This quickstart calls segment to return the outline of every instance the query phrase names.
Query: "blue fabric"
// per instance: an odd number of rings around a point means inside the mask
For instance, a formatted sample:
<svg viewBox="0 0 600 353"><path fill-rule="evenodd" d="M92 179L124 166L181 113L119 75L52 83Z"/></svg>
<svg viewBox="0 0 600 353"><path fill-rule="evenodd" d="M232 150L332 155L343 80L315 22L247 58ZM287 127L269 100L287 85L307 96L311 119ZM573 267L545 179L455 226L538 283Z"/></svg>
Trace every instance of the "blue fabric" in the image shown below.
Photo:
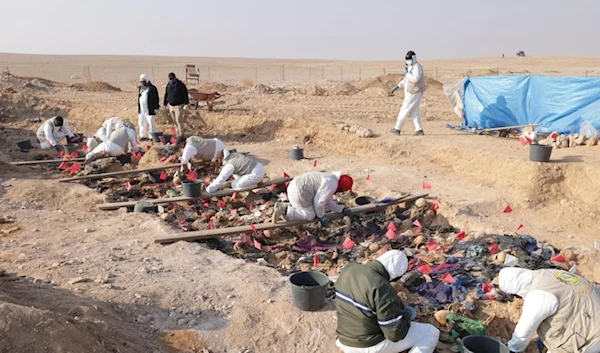
<svg viewBox="0 0 600 353"><path fill-rule="evenodd" d="M462 95L464 106L464 118L463 125L469 128L491 128L539 123L544 125L536 128L537 131L544 132L574 133L579 132L583 121L590 121L596 129L600 131L600 77L558 77L536 76L491 76L469 78L465 80L462 91Z"/></svg>

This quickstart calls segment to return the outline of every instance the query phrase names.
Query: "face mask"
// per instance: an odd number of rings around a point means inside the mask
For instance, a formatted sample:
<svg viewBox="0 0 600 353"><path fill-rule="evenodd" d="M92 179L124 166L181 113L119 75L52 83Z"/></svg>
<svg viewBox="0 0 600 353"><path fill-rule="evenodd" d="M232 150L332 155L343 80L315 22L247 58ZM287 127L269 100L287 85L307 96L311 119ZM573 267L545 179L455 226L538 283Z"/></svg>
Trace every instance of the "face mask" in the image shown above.
<svg viewBox="0 0 600 353"><path fill-rule="evenodd" d="M411 65L413 64L413 60L408 60L407 59L406 64L410 66Z"/></svg>

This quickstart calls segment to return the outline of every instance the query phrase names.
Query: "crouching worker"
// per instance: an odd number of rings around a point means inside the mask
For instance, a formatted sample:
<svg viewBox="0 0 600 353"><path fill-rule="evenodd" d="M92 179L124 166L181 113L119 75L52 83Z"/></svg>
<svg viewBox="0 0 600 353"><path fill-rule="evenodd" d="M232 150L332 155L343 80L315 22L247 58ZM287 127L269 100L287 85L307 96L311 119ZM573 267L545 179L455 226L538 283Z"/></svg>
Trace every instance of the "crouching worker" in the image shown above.
<svg viewBox="0 0 600 353"><path fill-rule="evenodd" d="M190 162L192 158L197 158L204 161L208 161L217 162L217 161L225 148L224 143L220 140L216 138L210 139L205 139L197 136L193 136L186 138L182 136L179 136L176 141L176 147L183 149L181 160L181 166L180 170L182 173L185 169L186 164L189 171L192 170L192 166Z"/></svg>
<svg viewBox="0 0 600 353"><path fill-rule="evenodd" d="M337 336L336 345L345 353L397 353L409 350L409 353L433 353L438 342L440 332L434 325L412 322L416 317L416 310L411 307L405 307L389 282L400 277L408 270L408 260L405 254L398 250L390 250L380 256L376 260L364 265L354 262L347 264L342 270L335 284L336 295L337 329Z"/></svg>
<svg viewBox="0 0 600 353"><path fill-rule="evenodd" d="M231 189L238 191L257 185L265 176L264 166L253 158L239 153L230 153L226 148L218 156L216 161L222 161L223 166L217 178L206 188L206 192L211 193L216 191L224 185L232 175L235 179L231 184Z"/></svg>
<svg viewBox="0 0 600 353"><path fill-rule="evenodd" d="M593 283L575 274L566 271L549 269L539 270L532 270L517 268L503 268L499 274L499 286L502 291L522 297L524 301L520 318L507 347L513 352L524 352L536 331L539 337L550 353L600 353L600 288Z"/></svg>
<svg viewBox="0 0 600 353"><path fill-rule="evenodd" d="M272 221L276 223L282 219L286 221L299 220L304 220L309 221L318 218L323 225L329 224L329 219L325 214L325 208L338 213L343 213L350 216L352 211L333 201L333 195L337 192L350 191L353 184L353 179L347 175L343 175L339 172L308 172L295 177L288 186L287 192L289 203L279 202L275 205Z"/></svg>
<svg viewBox="0 0 600 353"><path fill-rule="evenodd" d="M88 138L86 144L89 151L94 150L97 146L103 142L107 141L115 130L125 127L131 129L135 132L135 126L127 119L120 117L111 117L103 122L102 126L98 129L94 136Z"/></svg>
<svg viewBox="0 0 600 353"><path fill-rule="evenodd" d="M107 155L109 156L116 157L125 154L128 149L128 144L132 152L139 152L139 148L137 144L137 138L135 130L125 127L121 127L113 132L107 141L101 143L86 155L86 159L84 163L86 165L99 158L101 158Z"/></svg>
<svg viewBox="0 0 600 353"><path fill-rule="evenodd" d="M61 116L56 116L44 122L38 129L36 135L42 149L48 149L52 147L59 151L62 149L57 143L67 136L69 136L74 143L79 137L72 133L68 125Z"/></svg>

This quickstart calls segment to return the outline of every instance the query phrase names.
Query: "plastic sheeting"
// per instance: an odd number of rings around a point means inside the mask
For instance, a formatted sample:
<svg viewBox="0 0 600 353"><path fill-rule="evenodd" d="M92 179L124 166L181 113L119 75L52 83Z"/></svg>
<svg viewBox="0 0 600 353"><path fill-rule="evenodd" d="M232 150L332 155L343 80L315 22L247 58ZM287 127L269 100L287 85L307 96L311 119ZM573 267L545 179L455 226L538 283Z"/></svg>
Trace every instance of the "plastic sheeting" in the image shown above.
<svg viewBox="0 0 600 353"><path fill-rule="evenodd" d="M589 121L596 129L600 131L600 77L557 77L535 76L495 76L485 77L467 78L462 85L463 123L466 127L482 129L538 123L543 125L536 128L537 131L546 132L572 133L579 132L582 125L585 121ZM458 107L453 103L456 113Z"/></svg>

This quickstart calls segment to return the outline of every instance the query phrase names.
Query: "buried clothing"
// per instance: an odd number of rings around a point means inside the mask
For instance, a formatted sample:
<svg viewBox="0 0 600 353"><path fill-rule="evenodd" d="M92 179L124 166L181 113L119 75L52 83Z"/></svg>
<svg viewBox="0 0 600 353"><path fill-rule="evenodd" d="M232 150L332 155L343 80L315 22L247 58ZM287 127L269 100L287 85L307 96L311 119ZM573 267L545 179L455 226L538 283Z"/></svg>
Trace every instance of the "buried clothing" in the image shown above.
<svg viewBox="0 0 600 353"><path fill-rule="evenodd" d="M64 120L62 126L57 126L53 123L56 117L54 117L44 122L38 129L36 135L40 143L41 149L47 149L56 146L58 142L67 136L71 137L71 138L75 136L71 131L67 123Z"/></svg>
<svg viewBox="0 0 600 353"><path fill-rule="evenodd" d="M313 220L315 217L320 218L324 216L326 208L338 213L342 212L344 207L333 201L333 195L338 188L339 176L334 173L318 172L309 172L300 175L293 179L288 186L287 191L290 204L286 213L286 219L291 220Z"/></svg>
<svg viewBox="0 0 600 353"><path fill-rule="evenodd" d="M217 191L220 187L224 185L229 177L233 176L235 180L231 184L232 189L238 191L257 185L264 178L265 174L263 165L250 157L237 153L231 153L227 150L224 150L223 166L218 176L205 190L209 193Z"/></svg>

